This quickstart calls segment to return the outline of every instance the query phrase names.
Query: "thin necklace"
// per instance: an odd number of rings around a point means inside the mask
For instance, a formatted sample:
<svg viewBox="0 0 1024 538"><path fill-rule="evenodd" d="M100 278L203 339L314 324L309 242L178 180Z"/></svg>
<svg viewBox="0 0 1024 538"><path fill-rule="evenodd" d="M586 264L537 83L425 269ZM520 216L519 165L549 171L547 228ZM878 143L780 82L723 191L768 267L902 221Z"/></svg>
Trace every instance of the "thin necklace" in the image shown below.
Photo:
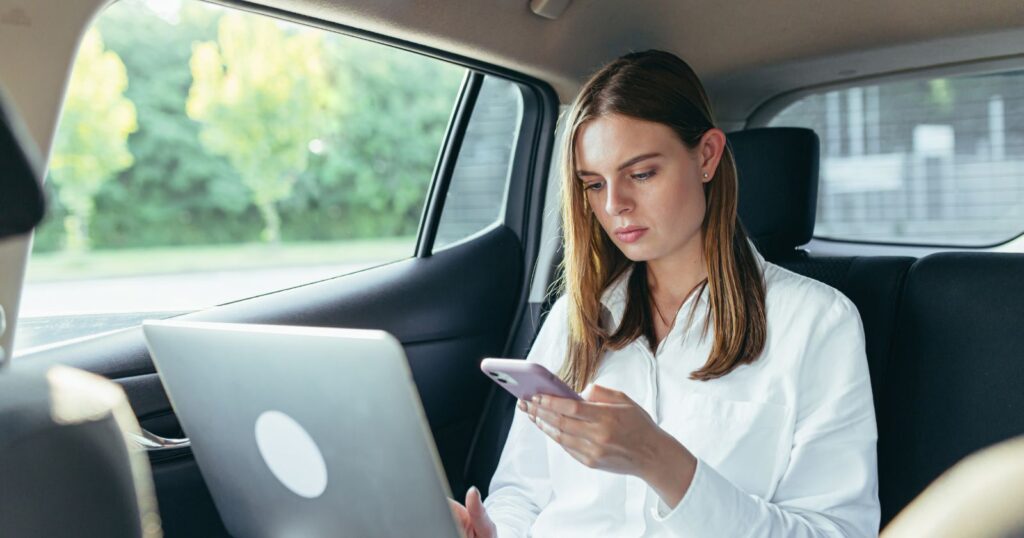
<svg viewBox="0 0 1024 538"><path fill-rule="evenodd" d="M678 311L687 300L701 284L708 280L705 278L698 282L684 297L676 311L676 315L678 315ZM651 297L651 301L658 316L667 328L670 326L667 320L660 310L657 303L652 294Z"/></svg>
<svg viewBox="0 0 1024 538"><path fill-rule="evenodd" d="M668 326L668 322L660 310L656 301L652 296L651 301L655 309L655 311L665 326Z"/></svg>

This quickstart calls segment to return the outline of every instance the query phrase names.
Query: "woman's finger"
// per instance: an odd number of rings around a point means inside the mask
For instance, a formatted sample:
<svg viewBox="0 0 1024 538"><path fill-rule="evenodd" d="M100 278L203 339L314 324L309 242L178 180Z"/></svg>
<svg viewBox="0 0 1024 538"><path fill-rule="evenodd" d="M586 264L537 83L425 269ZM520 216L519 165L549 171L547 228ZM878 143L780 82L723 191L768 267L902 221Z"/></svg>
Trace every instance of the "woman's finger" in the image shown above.
<svg viewBox="0 0 1024 538"><path fill-rule="evenodd" d="M467 491L466 498L466 509L471 521L476 521L485 515L485 510L482 504L479 491L474 485Z"/></svg>
<svg viewBox="0 0 1024 538"><path fill-rule="evenodd" d="M538 408L536 412L536 417L558 430L574 436L585 436L589 434L594 423L584 421L567 415L563 415L543 408Z"/></svg>
<svg viewBox="0 0 1024 538"><path fill-rule="evenodd" d="M586 400L591 402L617 404L636 404L626 393L596 384L591 386L586 395Z"/></svg>
<svg viewBox="0 0 1024 538"><path fill-rule="evenodd" d="M561 444L562 435L559 430L541 419L536 418L532 418L537 427L546 435L557 443Z"/></svg>
<svg viewBox="0 0 1024 538"><path fill-rule="evenodd" d="M453 515L457 523L462 529L467 536L470 536L469 532L470 528L470 517L466 508L458 502L448 498L449 505Z"/></svg>
<svg viewBox="0 0 1024 538"><path fill-rule="evenodd" d="M585 437L572 434L558 429L545 421L541 419L537 419L536 424L546 435L564 448L584 452L588 452L592 447L592 442Z"/></svg>
<svg viewBox="0 0 1024 538"><path fill-rule="evenodd" d="M549 410L581 420L590 421L593 419L593 415L592 404L582 401L546 395L536 395L533 399L531 403L541 408L549 409Z"/></svg>
<svg viewBox="0 0 1024 538"><path fill-rule="evenodd" d="M492 537L494 534L494 525L492 521L489 517L483 504L479 490L474 486L469 489L466 498L466 506L473 531L474 536L485 537Z"/></svg>

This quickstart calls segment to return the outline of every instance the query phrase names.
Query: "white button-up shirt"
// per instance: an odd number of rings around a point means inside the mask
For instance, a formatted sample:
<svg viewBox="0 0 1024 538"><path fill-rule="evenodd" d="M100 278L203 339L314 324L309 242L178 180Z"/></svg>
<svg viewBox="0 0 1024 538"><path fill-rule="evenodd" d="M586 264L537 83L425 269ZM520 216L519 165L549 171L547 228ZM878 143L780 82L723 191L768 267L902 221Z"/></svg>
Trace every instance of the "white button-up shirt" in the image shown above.
<svg viewBox="0 0 1024 538"><path fill-rule="evenodd" d="M876 426L862 324L856 307L836 289L776 266L756 254L766 282L767 340L763 353L753 364L743 365L721 378L704 382L689 379L688 375L706 362L714 339L713 324L702 340L701 331L708 308L708 290L690 296L680 310L675 324L652 355L644 337L603 357L593 382L625 393L645 409L659 426L677 439L699 460L692 483L677 507L669 509L650 486L638 477L591 469L575 460L517 410L484 506L498 527L499 537L744 537L877 536L880 514L877 492ZM552 308L527 359L558 372L567 354L567 303L563 296ZM607 323L617 326L625 309L628 271L602 294ZM696 308L691 325L685 327L690 308Z"/></svg>

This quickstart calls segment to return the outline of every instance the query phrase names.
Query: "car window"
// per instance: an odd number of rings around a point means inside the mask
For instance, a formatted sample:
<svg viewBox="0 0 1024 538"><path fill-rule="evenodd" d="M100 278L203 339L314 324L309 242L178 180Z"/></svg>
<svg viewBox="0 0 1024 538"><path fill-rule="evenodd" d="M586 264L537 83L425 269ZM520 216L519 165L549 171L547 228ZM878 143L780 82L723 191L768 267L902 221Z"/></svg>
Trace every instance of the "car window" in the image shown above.
<svg viewBox="0 0 1024 538"><path fill-rule="evenodd" d="M502 219L514 151L523 111L523 100L521 91L515 83L491 76L485 76L471 115L449 186L434 245L435 250L463 239Z"/></svg>
<svg viewBox="0 0 1024 538"><path fill-rule="evenodd" d="M136 324L142 319L166 317L279 290L412 256L431 176L466 69L389 46L202 2L121 1L104 11L84 37L75 62L45 181L50 201L49 216L36 233L23 292L15 353L40 345Z"/></svg>
<svg viewBox="0 0 1024 538"><path fill-rule="evenodd" d="M981 75L915 79L864 85L807 95L791 104L769 121L769 125L809 127L821 137L821 175L815 236L843 240L963 246L987 246L1007 241L1024 232L1024 70Z"/></svg>

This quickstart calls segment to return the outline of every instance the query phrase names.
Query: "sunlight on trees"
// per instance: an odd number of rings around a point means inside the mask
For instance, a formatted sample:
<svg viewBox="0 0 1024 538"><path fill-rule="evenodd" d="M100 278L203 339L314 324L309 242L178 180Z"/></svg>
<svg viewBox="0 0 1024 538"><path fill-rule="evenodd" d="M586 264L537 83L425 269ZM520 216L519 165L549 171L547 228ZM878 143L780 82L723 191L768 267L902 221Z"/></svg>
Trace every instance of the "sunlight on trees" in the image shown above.
<svg viewBox="0 0 1024 538"><path fill-rule="evenodd" d="M338 97L343 88L329 89L321 55L321 37L309 31L286 32L272 20L229 13L220 19L217 42L205 42L194 45L190 65L193 77L186 108L189 117L203 123L200 139L210 152L226 156L252 194L252 200L264 220L263 240L272 243L279 243L281 224L277 203L290 195L295 182L307 166L309 153L308 144L322 131L330 102L329 96Z"/></svg>
<svg viewBox="0 0 1024 538"><path fill-rule="evenodd" d="M136 124L120 153L106 150L95 136L79 136L83 129L109 129L111 115L104 100L82 99L72 88L57 138L63 141L52 164L57 177L46 182L51 201L47 218L34 235L33 252L57 252L77 242L63 224L78 222L75 206L92 207L87 224L90 250L253 243L278 238L280 243L402 237L413 243L434 168L465 68L390 47L193 0L119 0L101 14L94 25L103 34L101 50L117 52L131 82L126 86L124 73L112 77L87 59L76 64L76 78L89 78L85 84L123 93L134 107ZM103 180L102 174L81 172L100 186L81 194L65 178L70 155L125 158L125 146L131 154Z"/></svg>
<svg viewBox="0 0 1024 538"><path fill-rule="evenodd" d="M57 133L50 165L50 178L57 185L60 201L68 213L63 222L66 235L66 249L73 252L85 251L90 247L89 230L90 220L95 210L94 197L101 187L118 172L131 166L133 158L127 147L128 135L137 129L136 111L132 102L123 95L129 83L124 64L116 53L105 49L100 32L94 28L86 33L80 46L65 100L61 127Z"/></svg>

